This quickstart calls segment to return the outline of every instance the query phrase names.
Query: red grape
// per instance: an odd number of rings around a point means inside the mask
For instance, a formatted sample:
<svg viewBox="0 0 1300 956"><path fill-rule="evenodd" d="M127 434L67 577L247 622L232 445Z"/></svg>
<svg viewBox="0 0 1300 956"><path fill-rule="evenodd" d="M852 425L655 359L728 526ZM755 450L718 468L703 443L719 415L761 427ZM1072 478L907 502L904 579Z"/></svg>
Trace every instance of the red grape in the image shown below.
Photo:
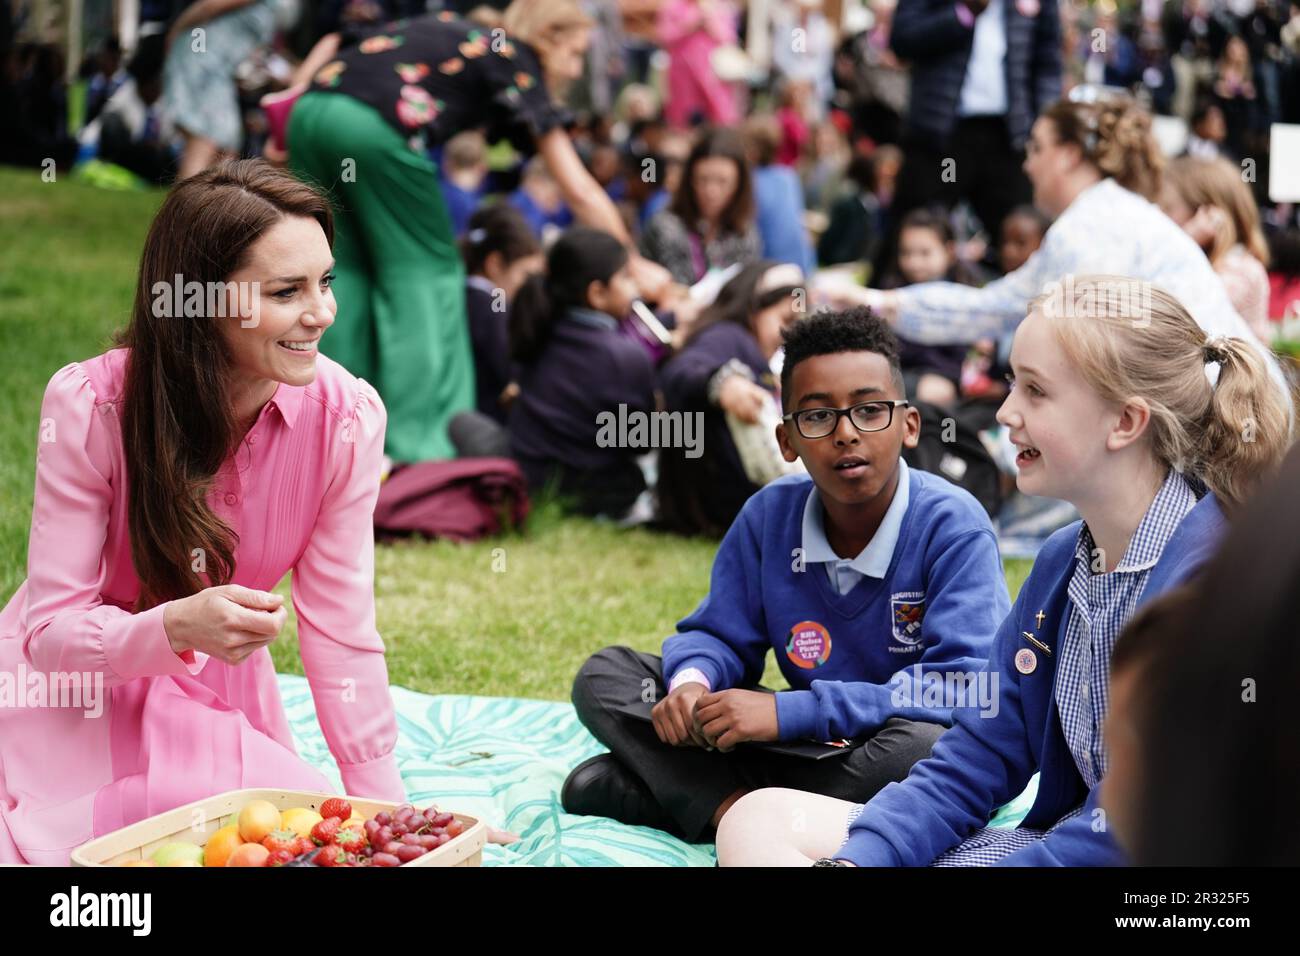
<svg viewBox="0 0 1300 956"><path fill-rule="evenodd" d="M424 847L407 845L398 850L395 855L402 863L410 862L424 855L427 852Z"/></svg>
<svg viewBox="0 0 1300 956"><path fill-rule="evenodd" d="M392 854L384 853L376 853L372 860L372 865L380 867L396 867L401 865L402 861Z"/></svg>

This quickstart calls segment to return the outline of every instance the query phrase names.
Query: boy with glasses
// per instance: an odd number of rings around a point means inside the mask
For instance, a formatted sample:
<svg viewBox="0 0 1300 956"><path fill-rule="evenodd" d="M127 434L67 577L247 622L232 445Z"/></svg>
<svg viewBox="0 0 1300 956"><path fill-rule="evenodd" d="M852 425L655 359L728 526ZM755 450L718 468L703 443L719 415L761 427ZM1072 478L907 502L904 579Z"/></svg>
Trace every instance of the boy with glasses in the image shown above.
<svg viewBox="0 0 1300 956"><path fill-rule="evenodd" d="M991 637L1010 607L997 545L987 514L971 495L941 478L907 468L899 453L919 439L920 415L905 400L895 335L874 314L861 309L816 314L787 328L781 386L784 416L776 434L787 461L801 458L808 472L773 481L750 499L718 548L708 596L663 644L663 657L612 646L588 658L576 677L572 697L583 724L612 751L583 762L570 774L560 797L566 811L656 827L693 841L710 840L720 818L736 799L758 786L781 786L864 801L891 781L903 780L952 720L953 706L978 706L976 678L988 658ZM791 689L774 694L757 687L770 649ZM835 752L787 745L803 741L850 743Z"/></svg>

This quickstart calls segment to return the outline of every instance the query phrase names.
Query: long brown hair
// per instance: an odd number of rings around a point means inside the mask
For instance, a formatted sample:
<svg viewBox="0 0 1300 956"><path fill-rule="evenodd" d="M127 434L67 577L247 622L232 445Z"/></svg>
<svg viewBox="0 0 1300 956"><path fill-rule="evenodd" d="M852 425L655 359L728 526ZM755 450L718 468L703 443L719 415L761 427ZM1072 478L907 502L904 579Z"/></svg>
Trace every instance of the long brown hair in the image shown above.
<svg viewBox="0 0 1300 956"><path fill-rule="evenodd" d="M724 231L734 234L744 234L751 226L755 211L751 172L743 141L737 131L724 127L711 127L702 133L690 153L682 173L681 180L669 207L682 221L689 230L695 231L701 217L694 192L692 178L695 167L700 161L710 158L723 158L732 160L737 167L738 175L736 190L731 200L723 211L720 225Z"/></svg>
<svg viewBox="0 0 1300 956"><path fill-rule="evenodd" d="M230 388L231 357L221 331L218 316L171 316L171 310L157 308L157 285L225 283L245 263L250 247L273 225L287 216L315 217L332 246L333 220L328 202L318 191L260 160L242 160L218 165L177 185L163 203L150 228L143 250L130 325L117 336L117 344L128 349L120 414L128 483L128 520L133 564L141 586L137 610L198 592L207 586L228 583L233 575L236 534L209 507L205 498L219 469L239 441Z"/></svg>

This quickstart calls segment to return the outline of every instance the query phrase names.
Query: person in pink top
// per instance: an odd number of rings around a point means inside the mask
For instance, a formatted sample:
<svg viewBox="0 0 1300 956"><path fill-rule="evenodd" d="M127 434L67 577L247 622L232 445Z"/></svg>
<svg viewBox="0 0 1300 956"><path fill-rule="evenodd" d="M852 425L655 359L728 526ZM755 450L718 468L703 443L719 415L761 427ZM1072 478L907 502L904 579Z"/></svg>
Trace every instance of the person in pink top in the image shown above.
<svg viewBox="0 0 1300 956"><path fill-rule="evenodd" d="M382 640L375 626L372 514L379 488L386 414L374 389L317 352L318 341L334 320L331 208L318 192L257 159L221 165L182 183L166 198L147 236L130 324L113 350L58 370L47 385L41 412L27 578L0 614L0 680L19 696L0 708L0 862L66 865L78 844L146 817L225 790L257 786L332 792L328 779L296 755L268 646L286 623L286 607L272 590L290 568L301 655L322 730L348 794L400 802L406 795L394 755L397 731Z"/></svg>
<svg viewBox="0 0 1300 956"><path fill-rule="evenodd" d="M726 0L667 0L659 9L657 27L659 42L671 57L666 79L668 87L664 111L670 125L681 128L689 126L700 116L704 122L718 125L734 125L739 119L734 90L715 74L710 58L715 49L736 42L736 30L733 10Z"/></svg>

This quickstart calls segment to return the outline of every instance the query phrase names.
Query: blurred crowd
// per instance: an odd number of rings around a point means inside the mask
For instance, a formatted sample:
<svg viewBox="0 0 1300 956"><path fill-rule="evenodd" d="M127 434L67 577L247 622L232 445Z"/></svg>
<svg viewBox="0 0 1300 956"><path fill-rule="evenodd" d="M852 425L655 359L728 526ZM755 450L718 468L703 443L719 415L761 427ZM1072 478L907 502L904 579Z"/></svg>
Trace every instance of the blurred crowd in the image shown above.
<svg viewBox="0 0 1300 956"><path fill-rule="evenodd" d="M586 171L616 206L634 251L667 272L669 292L616 295L603 312L631 320L656 378L601 397L605 407L709 411L728 460L667 454L602 485L584 509L627 518L657 481L661 495L650 511L680 531L721 533L749 492L786 468L772 448L742 457L742 424L769 429L781 327L813 304L803 300L813 277L891 290L938 280L978 287L1025 266L1051 225L1022 167L1034 120L1062 98L1082 104L1121 92L1154 117L1152 128L1170 162L1158 204L1199 243L1227 287L1234 307L1260 339L1272 345L1300 301L1300 232L1295 205L1268 199L1273 124L1300 123L1300 6L1287 0L1195 0L1125 4L1046 0L767 0L583 0L590 21L581 76L564 95L565 128ZM31 5L6 3L0 28L0 162L69 169L105 186L169 182L231 155L286 159L276 97L325 73L317 53L330 37L372 35L393 19L433 14L489 23L505 4L397 0L148 0L127 50L115 35L93 36L77 70L67 70L62 43L40 32ZM625 262L579 229L552 161L471 128L426 145L462 256L477 419L451 431L459 454L509 454L553 467L562 453L535 445L550 427L527 402L551 388L558 373L529 366L527 339L547 308L593 309L586 297L507 310L530 276L568 255L587 281L610 286ZM966 410L973 433L988 425L1002 395L1008 338L925 345L903 339L903 360L910 396L942 410ZM566 464L579 500L587 491L579 477L601 467L600 454L587 447ZM544 414L587 416L561 400ZM192 64L197 43L207 55L202 77ZM718 377L720 363L741 374ZM740 341L717 330L742 329Z"/></svg>

